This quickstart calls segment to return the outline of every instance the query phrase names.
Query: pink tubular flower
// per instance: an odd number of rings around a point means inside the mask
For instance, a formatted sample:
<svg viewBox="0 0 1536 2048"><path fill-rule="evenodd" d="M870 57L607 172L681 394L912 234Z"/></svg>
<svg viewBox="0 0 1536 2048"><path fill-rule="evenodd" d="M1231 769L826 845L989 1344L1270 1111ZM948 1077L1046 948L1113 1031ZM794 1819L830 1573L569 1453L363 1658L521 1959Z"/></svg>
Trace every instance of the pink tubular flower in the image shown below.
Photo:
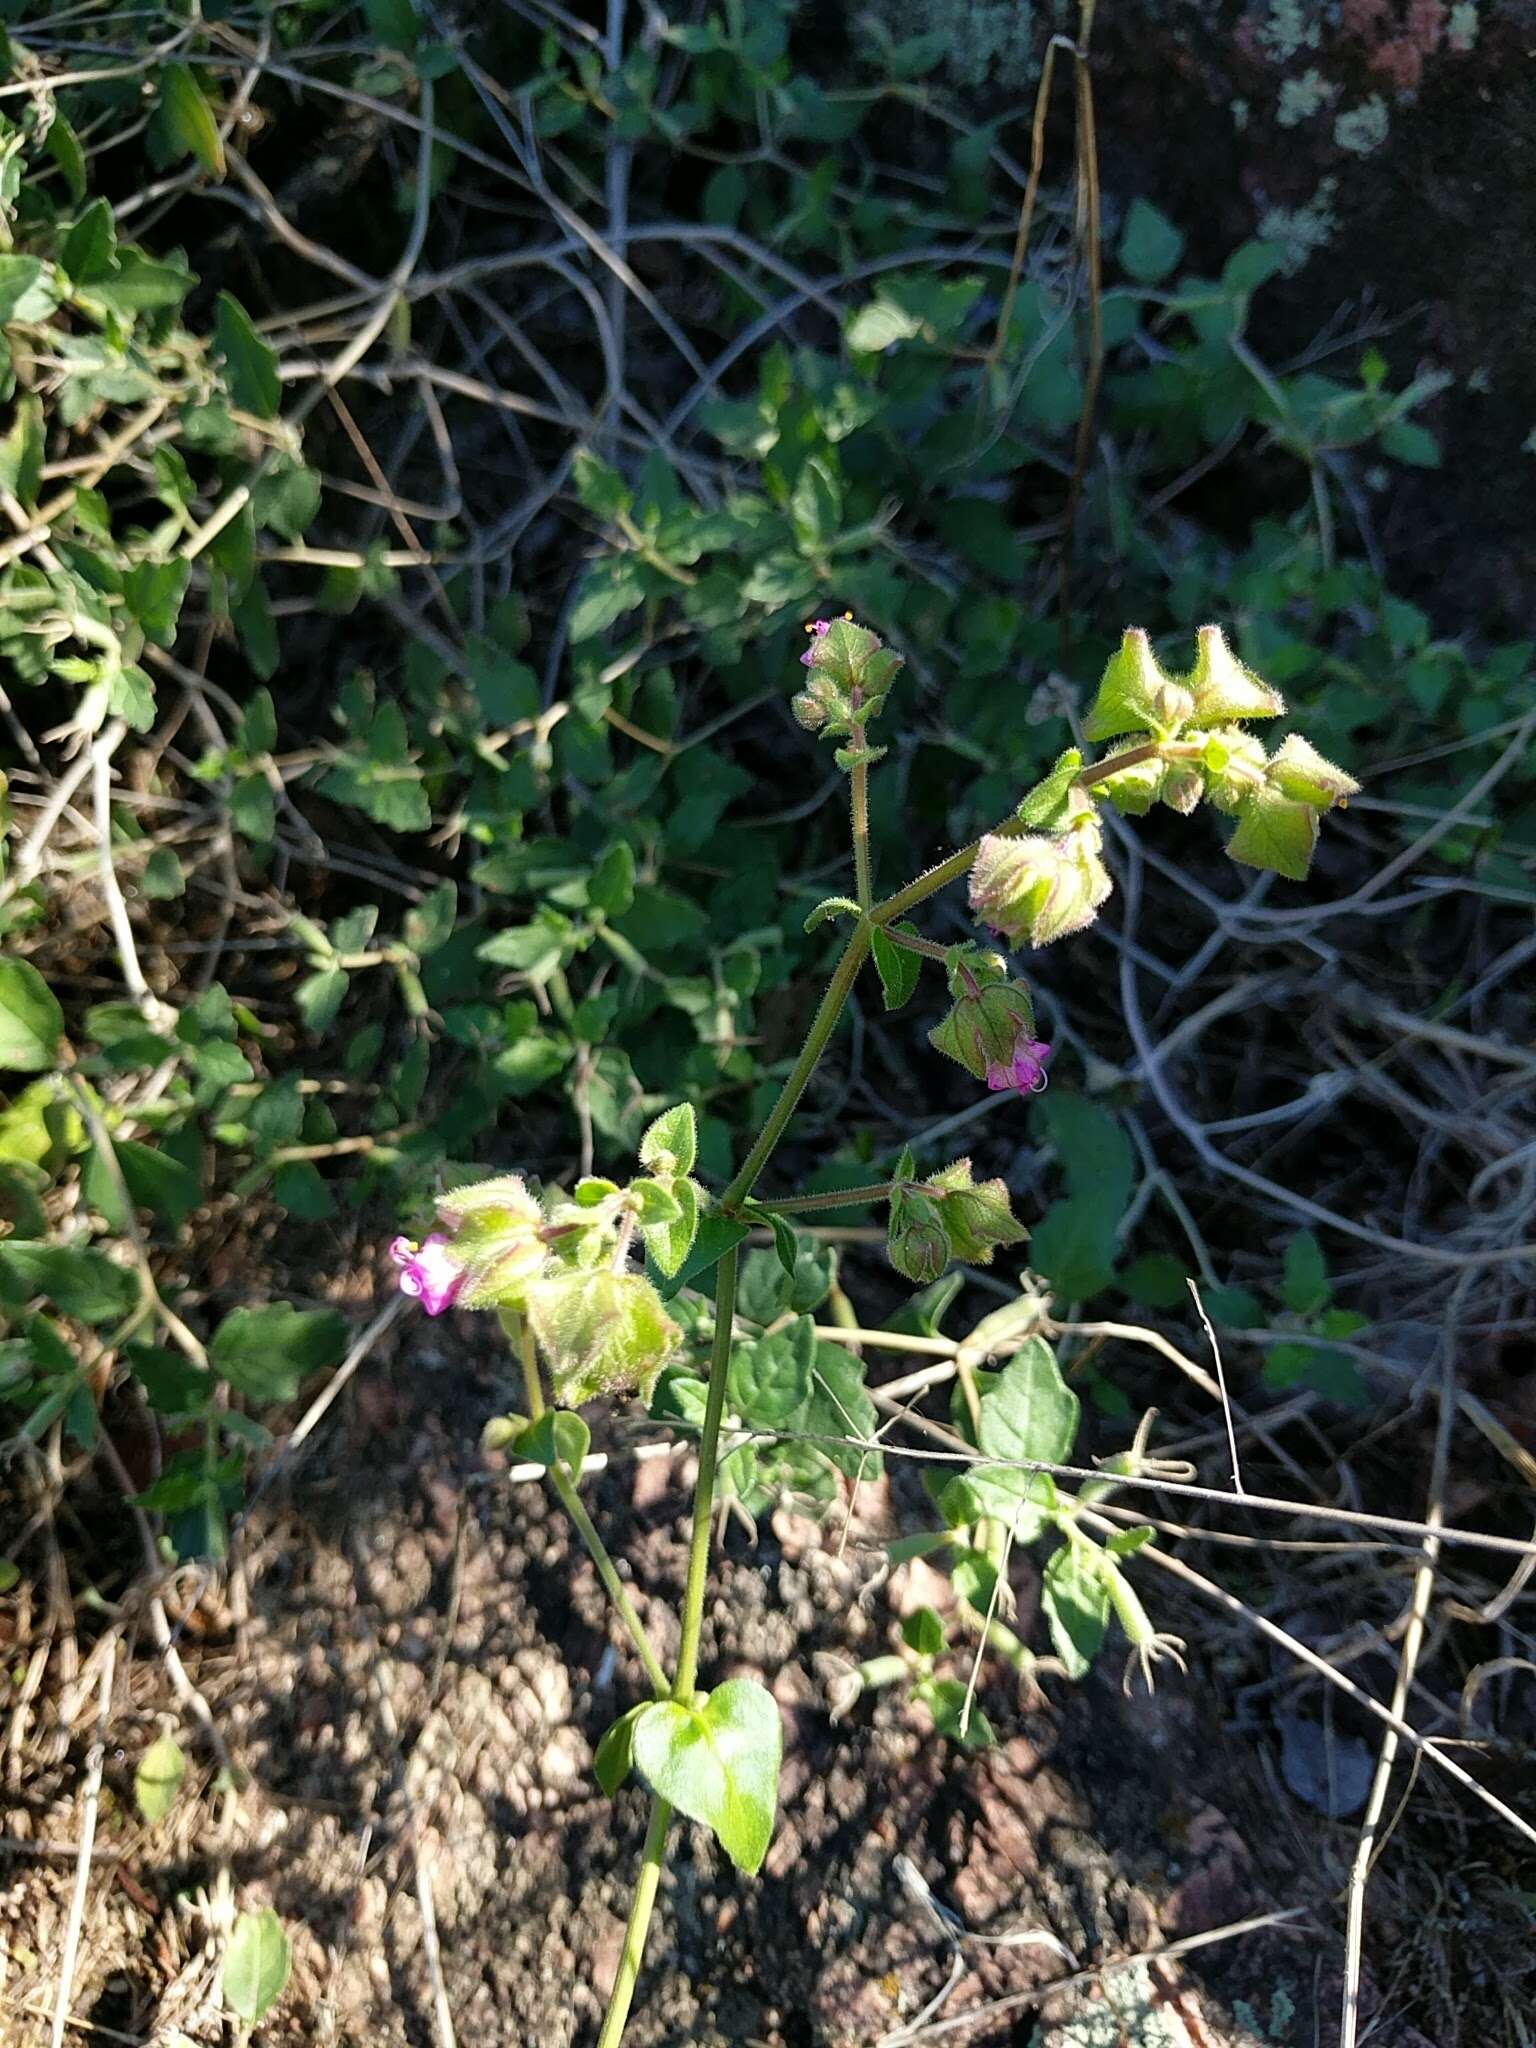
<svg viewBox="0 0 1536 2048"><path fill-rule="evenodd" d="M400 1273L399 1285L402 1293L419 1300L428 1316L436 1317L452 1306L466 1279L465 1271L452 1257L447 1238L440 1233L432 1233L419 1247L411 1240L402 1236L395 1239L390 1246L390 1256Z"/></svg>
<svg viewBox="0 0 1536 2048"><path fill-rule="evenodd" d="M1053 1049L1046 1043L1021 1035L1014 1045L1008 1063L991 1061L986 1068L986 1082L990 1091L1015 1090L1024 1095L1042 1092L1047 1084L1045 1068Z"/></svg>
<svg viewBox="0 0 1536 2048"><path fill-rule="evenodd" d="M812 643L823 638L830 631L831 621L826 620L816 620L808 625L806 630L812 637ZM808 647L805 653L800 658L801 664L809 668L813 665L812 647Z"/></svg>

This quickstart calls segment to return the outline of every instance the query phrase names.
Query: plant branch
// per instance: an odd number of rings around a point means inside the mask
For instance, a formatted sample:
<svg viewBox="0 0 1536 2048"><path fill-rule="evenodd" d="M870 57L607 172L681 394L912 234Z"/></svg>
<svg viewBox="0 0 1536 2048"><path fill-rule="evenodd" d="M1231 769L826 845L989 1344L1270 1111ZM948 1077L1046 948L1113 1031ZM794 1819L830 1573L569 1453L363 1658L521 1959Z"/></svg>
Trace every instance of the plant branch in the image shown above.
<svg viewBox="0 0 1536 2048"><path fill-rule="evenodd" d="M558 1462L549 1467L550 1480L591 1557L603 1585L630 1634L656 1698L668 1698L671 1688L635 1607L565 1465ZM516 1344L522 1367L526 1400L531 1420L536 1421L546 1412L532 1332L525 1320L508 1312L503 1321Z"/></svg>

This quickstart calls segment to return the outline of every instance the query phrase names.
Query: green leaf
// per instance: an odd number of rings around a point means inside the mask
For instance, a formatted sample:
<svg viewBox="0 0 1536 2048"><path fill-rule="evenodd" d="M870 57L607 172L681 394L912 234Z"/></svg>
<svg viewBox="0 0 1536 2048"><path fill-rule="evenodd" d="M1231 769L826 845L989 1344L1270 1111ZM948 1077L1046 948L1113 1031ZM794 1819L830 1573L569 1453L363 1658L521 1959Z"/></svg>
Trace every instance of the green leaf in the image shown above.
<svg viewBox="0 0 1536 2048"><path fill-rule="evenodd" d="M818 903L806 917L802 929L808 934L833 917L844 915L850 915L856 918L862 916L861 906L853 899L845 896L829 896Z"/></svg>
<svg viewBox="0 0 1536 2048"><path fill-rule="evenodd" d="M1183 1306L1188 1300L1186 1263L1169 1254L1156 1253L1146 1255L1131 1262L1119 1276L1119 1284L1129 1298L1144 1306L1160 1308Z"/></svg>
<svg viewBox="0 0 1536 2048"><path fill-rule="evenodd" d="M1289 799L1267 784L1250 792L1240 804L1238 825L1226 847L1229 856L1247 866L1274 872L1296 881L1306 880L1318 835L1318 812L1309 805Z"/></svg>
<svg viewBox="0 0 1536 2048"><path fill-rule="evenodd" d="M36 505L41 485L43 464L46 451L43 408L40 400L33 394L24 394L16 405L13 426L0 443L0 482L29 509Z"/></svg>
<svg viewBox="0 0 1536 2048"><path fill-rule="evenodd" d="M512 1445L517 1457L553 1469L557 1464L564 1465L572 1475L579 1478L584 1461L590 1449L591 1431L585 1421L577 1414L550 1408L518 1434Z"/></svg>
<svg viewBox="0 0 1536 2048"><path fill-rule="evenodd" d="M810 1317L803 1315L785 1329L760 1339L736 1342L732 1347L728 1377L728 1400L731 1408L747 1425L778 1430L791 1424L810 1394L816 1341Z"/></svg>
<svg viewBox="0 0 1536 2048"><path fill-rule="evenodd" d="M128 1347L127 1356L152 1408L162 1415L187 1415L202 1411L215 1385L214 1377L179 1353L153 1346L136 1344Z"/></svg>
<svg viewBox="0 0 1536 2048"><path fill-rule="evenodd" d="M114 313L131 320L136 313L178 307L198 280L180 259L157 262L131 246L118 251L113 269L105 276L94 280L88 289L92 299L98 300Z"/></svg>
<svg viewBox="0 0 1536 2048"><path fill-rule="evenodd" d="M641 1223L642 1236L647 1252L661 1274L669 1278L681 1268L693 1245L699 1228L699 1196L697 1186L689 1179L680 1176L668 1182L667 1186L676 1214L657 1223Z"/></svg>
<svg viewBox="0 0 1536 2048"><path fill-rule="evenodd" d="M96 1324L125 1317L138 1301L139 1291L135 1277L97 1250L82 1246L49 1245L0 1239L0 1298L18 1305L34 1296L47 1296L62 1313L87 1323Z"/></svg>
<svg viewBox="0 0 1536 2048"><path fill-rule="evenodd" d="M58 292L48 267L36 256L0 252L0 327L12 321L36 321L46 319L58 301Z"/></svg>
<svg viewBox="0 0 1536 2048"><path fill-rule="evenodd" d="M135 1773L134 1787L137 1806L144 1821L152 1825L166 1815L174 1805L186 1771L186 1760L173 1736L167 1734L160 1737L144 1754Z"/></svg>
<svg viewBox="0 0 1536 2048"><path fill-rule="evenodd" d="M420 18L413 0L363 0L370 30L382 46L409 54L416 49L420 34Z"/></svg>
<svg viewBox="0 0 1536 2048"><path fill-rule="evenodd" d="M276 353L259 335L241 305L227 290L218 295L213 336L215 350L223 357L227 382L236 408L262 418L274 418L279 411L281 392Z"/></svg>
<svg viewBox="0 0 1536 2048"><path fill-rule="evenodd" d="M652 1703L639 1714L632 1740L635 1766L654 1792L689 1817L710 1828L737 1868L751 1876L761 1868L773 1832L782 1746L782 1723L772 1695L754 1681L736 1678L714 1689L701 1709L672 1702Z"/></svg>
<svg viewBox="0 0 1536 2048"><path fill-rule="evenodd" d="M60 264L74 282L89 284L109 269L116 245L114 214L110 204L105 198L96 198L85 210L69 229L60 247Z"/></svg>
<svg viewBox="0 0 1536 2048"><path fill-rule="evenodd" d="M811 1395L798 1425L807 1437L852 1439L860 1443L872 1443L878 1420L877 1409L866 1389L863 1362L844 1346L818 1339L813 1355ZM878 1448L860 1449L853 1442L837 1443L825 1442L814 1445L817 1451L849 1479L878 1478L884 1469Z"/></svg>
<svg viewBox="0 0 1536 2048"><path fill-rule="evenodd" d="M749 1233L749 1227L745 1222L710 1212L702 1218L692 1249L677 1272L667 1277L660 1289L663 1300L671 1300L685 1287L694 1286L716 1266L725 1253L742 1242Z"/></svg>
<svg viewBox="0 0 1536 2048"><path fill-rule="evenodd" d="M943 1620L933 1607L925 1605L917 1608L903 1619L900 1632L904 1642L917 1656L930 1660L940 1657L948 1646Z"/></svg>
<svg viewBox="0 0 1536 2048"><path fill-rule="evenodd" d="M601 1789L609 1798L613 1798L630 1774L634 1764L635 1733L639 1721L650 1703L641 1701L612 1723L599 1740L594 1759L594 1771Z"/></svg>
<svg viewBox="0 0 1536 2048"><path fill-rule="evenodd" d="M1068 1542L1053 1555L1042 1578L1042 1598L1055 1652L1071 1679L1082 1679L1103 1644L1108 1628L1110 1596L1106 1572L1111 1568L1096 1549L1082 1542Z"/></svg>
<svg viewBox="0 0 1536 2048"><path fill-rule="evenodd" d="M1246 1330L1262 1327L1265 1317L1259 1300L1249 1289L1236 1285L1220 1285L1202 1290L1201 1300L1212 1322L1234 1330Z"/></svg>
<svg viewBox="0 0 1536 2048"><path fill-rule="evenodd" d="M696 1113L691 1103L683 1102L662 1113L647 1128L641 1140L638 1154L641 1165L657 1175L686 1175L692 1172L697 1158L697 1124Z"/></svg>
<svg viewBox="0 0 1536 2048"><path fill-rule="evenodd" d="M587 893L590 906L610 919L622 917L633 905L635 884L635 861L633 851L627 842L620 840L610 848L590 878Z"/></svg>
<svg viewBox="0 0 1536 2048"><path fill-rule="evenodd" d="M252 485L252 512L257 526L269 528L290 543L299 541L319 509L322 491L320 476L293 457L280 454L271 461L266 471Z"/></svg>
<svg viewBox="0 0 1536 2048"><path fill-rule="evenodd" d="M174 849L168 846L158 846L150 852L141 874L141 886L144 896L151 901L175 900L185 893L185 875L180 861Z"/></svg>
<svg viewBox="0 0 1536 2048"><path fill-rule="evenodd" d="M159 106L166 137L176 154L195 157L212 176L223 178L226 169L224 146L210 106L192 70L180 61L163 64L159 76Z"/></svg>
<svg viewBox="0 0 1536 2048"><path fill-rule="evenodd" d="M628 513L633 503L633 494L619 472L584 448L578 448L572 458L571 479L577 498L585 509L604 520L616 521Z"/></svg>
<svg viewBox="0 0 1536 2048"><path fill-rule="evenodd" d="M26 960L0 958L0 1070L19 1072L43 1072L55 1066L64 1026L63 1009L38 970Z"/></svg>
<svg viewBox="0 0 1536 2048"><path fill-rule="evenodd" d="M884 352L901 341L913 338L922 332L923 322L921 316L885 298L877 298L851 315L845 326L845 339L850 350L875 353Z"/></svg>
<svg viewBox="0 0 1536 2048"><path fill-rule="evenodd" d="M258 2022L276 2002L287 1984L291 1959L290 1945L277 1914L270 1907L238 1915L224 1960L221 1979L222 2000L228 2010L249 2026Z"/></svg>
<svg viewBox="0 0 1536 2048"><path fill-rule="evenodd" d="M1183 235L1154 207L1138 195L1128 210L1121 238L1119 253L1122 268L1140 284L1157 284L1169 275L1177 265L1183 249Z"/></svg>
<svg viewBox="0 0 1536 2048"><path fill-rule="evenodd" d="M197 1176L180 1160L143 1142L116 1137L112 1149L134 1207L145 1209L177 1229L202 1199ZM117 1188L99 1150L92 1148L81 1181L86 1200L106 1217L111 1228L122 1231L129 1227L129 1219L123 1215Z"/></svg>
<svg viewBox="0 0 1536 2048"><path fill-rule="evenodd" d="M884 1009L889 1012L901 1009L915 992L921 973L922 956L893 942L882 929L875 927L871 940L872 953L882 986ZM905 920L891 928L916 937L918 929L909 921Z"/></svg>
<svg viewBox="0 0 1536 2048"><path fill-rule="evenodd" d="M1069 1459L1078 1428L1080 1407L1076 1394L1067 1387L1048 1343L1034 1335L1020 1348L981 1399L980 1408L979 1448L986 1457L1062 1464ZM1030 1475L1018 1474L1020 1486Z"/></svg>
<svg viewBox="0 0 1536 2048"><path fill-rule="evenodd" d="M78 204L84 195L87 179L85 155L77 134L55 99L51 103L51 110L44 146L61 171L72 201Z"/></svg>
<svg viewBox="0 0 1536 2048"><path fill-rule="evenodd" d="M986 1716L969 1696L969 1690L964 1681L954 1677L923 1680L913 1688L913 1695L932 1715L937 1733L970 1749L980 1750L993 1746L996 1740L995 1732Z"/></svg>
<svg viewBox="0 0 1536 2048"><path fill-rule="evenodd" d="M334 1023L346 994L350 977L339 968L315 972L300 983L294 994L295 1005L305 1026L311 1033L324 1036Z"/></svg>
<svg viewBox="0 0 1536 2048"><path fill-rule="evenodd" d="M1309 1230L1301 1230L1289 1241L1284 1256L1282 1295L1286 1307L1299 1314L1315 1314L1327 1307L1331 1299L1331 1288L1324 1254L1318 1238Z"/></svg>
<svg viewBox="0 0 1536 2048"><path fill-rule="evenodd" d="M774 1255L785 1280L793 1281L798 1255L798 1240L793 1227L784 1216L769 1211L767 1219L772 1234ZM775 1283L774 1290L775 1307L767 1314L749 1314L748 1319L766 1323L772 1320L788 1296L781 1283ZM752 1253L744 1263L738 1289L739 1297L751 1289L758 1255Z"/></svg>
<svg viewBox="0 0 1536 2048"><path fill-rule="evenodd" d="M168 647L173 643L182 602L190 580L191 564L184 560L177 559L165 562L140 561L124 579L123 590L128 609L141 625L147 638L159 646Z"/></svg>
<svg viewBox="0 0 1536 2048"><path fill-rule="evenodd" d="M1032 828L1050 829L1059 822L1068 793L1074 785L1083 764L1081 752L1073 747L1060 755L1047 776L1029 790L1018 806L1016 814L1022 823Z"/></svg>
<svg viewBox="0 0 1536 2048"><path fill-rule="evenodd" d="M638 1178L630 1184L629 1193L638 1225L642 1230L676 1221L681 1213L680 1206L667 1185L654 1179Z"/></svg>
<svg viewBox="0 0 1536 2048"><path fill-rule="evenodd" d="M346 1348L348 1325L334 1309L302 1311L283 1301L252 1309L234 1309L222 1320L209 1348L210 1363L219 1376L255 1400L291 1400L306 1376L338 1364Z"/></svg>

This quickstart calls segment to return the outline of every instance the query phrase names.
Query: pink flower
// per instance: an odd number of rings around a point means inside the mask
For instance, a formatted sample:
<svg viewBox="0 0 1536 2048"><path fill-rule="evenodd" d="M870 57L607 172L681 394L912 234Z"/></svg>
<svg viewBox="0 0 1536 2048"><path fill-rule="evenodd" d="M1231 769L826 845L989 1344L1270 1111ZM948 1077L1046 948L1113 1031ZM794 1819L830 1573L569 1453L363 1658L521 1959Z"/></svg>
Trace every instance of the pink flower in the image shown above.
<svg viewBox="0 0 1536 2048"><path fill-rule="evenodd" d="M825 620L816 620L807 626L807 631L812 637L813 643L826 635L830 631L831 621ZM809 668L813 665L813 647L808 647L806 651L800 658L801 664Z"/></svg>
<svg viewBox="0 0 1536 2048"><path fill-rule="evenodd" d="M419 1247L406 1237L397 1237L390 1246L390 1256L400 1273L399 1287L403 1293L419 1300L428 1316L438 1316L452 1306L467 1277L452 1255L447 1238L440 1233L432 1233Z"/></svg>
<svg viewBox="0 0 1536 2048"><path fill-rule="evenodd" d="M1047 1084L1045 1068L1053 1050L1048 1044L1022 1035L1015 1043L1008 1064L995 1061L989 1063L986 1070L987 1087L994 1092L1011 1089L1023 1094L1041 1093Z"/></svg>

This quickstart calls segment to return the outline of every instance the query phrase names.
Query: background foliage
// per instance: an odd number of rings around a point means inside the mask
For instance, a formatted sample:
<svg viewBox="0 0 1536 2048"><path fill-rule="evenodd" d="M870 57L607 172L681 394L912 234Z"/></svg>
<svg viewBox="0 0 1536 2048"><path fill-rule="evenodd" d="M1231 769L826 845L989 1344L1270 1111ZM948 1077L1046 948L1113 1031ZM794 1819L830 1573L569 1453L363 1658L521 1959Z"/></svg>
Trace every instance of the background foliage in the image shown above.
<svg viewBox="0 0 1536 2048"><path fill-rule="evenodd" d="M1105 190L1102 290L1091 289L1058 135L1023 267L1012 267L1032 137L1022 98L989 112L968 91L985 20L890 4L846 26L777 0L588 22L557 8L301 4L277 8L9 10L0 132L0 318L9 423L0 442L0 706L8 807L0 850L0 1392L8 1433L70 1456L126 1445L125 1414L150 1421L123 1474L171 1554L216 1557L284 1409L347 1349L346 1284L470 1162L561 1178L622 1167L660 1109L697 1107L700 1177L718 1187L771 1100L833 946L804 916L843 876L845 820L790 710L805 618L852 608L906 655L872 819L877 866L890 879L1004 814L1063 748L1125 623L1144 622L1175 668L1212 616L1368 793L1327 840L1308 893L1241 876L1159 835L1116 847L1120 908L1073 964L1032 962L1057 1063L1039 1105L978 1103L926 1044L937 988L894 1017L860 1007L784 1173L830 1191L969 1149L1025 1195L1032 1269L1076 1337L1071 1376L1112 1433L1132 1401L1099 1359L1096 1319L1188 1324L1187 1277L1232 1349L1241 1397L1345 1427L1415 1383L1449 1314L1494 1345L1529 1314L1520 1134L1531 1076L1487 1047L1521 1035L1536 822L1529 644L1478 629L1450 637L1382 538L1394 494L1439 465L1443 373L1409 334L1352 305L1298 345L1290 277L1307 252L1291 206L1211 258L1208 227L1123 184ZM818 1397L779 1321L859 1294L862 1316L933 1333L944 1301L896 1310L886 1281L808 1240L793 1282L765 1250L747 1260L742 1407L805 1427ZM1368 76L1388 44L1449 67L1475 23L1340 34L1308 71L1276 8L1255 14L1253 63L1343 162L1376 130L1338 117L1417 86ZM829 1499L849 1463L793 1449L737 1453L741 1503ZM659 1411L686 1424L694 1382L667 1378Z"/></svg>

